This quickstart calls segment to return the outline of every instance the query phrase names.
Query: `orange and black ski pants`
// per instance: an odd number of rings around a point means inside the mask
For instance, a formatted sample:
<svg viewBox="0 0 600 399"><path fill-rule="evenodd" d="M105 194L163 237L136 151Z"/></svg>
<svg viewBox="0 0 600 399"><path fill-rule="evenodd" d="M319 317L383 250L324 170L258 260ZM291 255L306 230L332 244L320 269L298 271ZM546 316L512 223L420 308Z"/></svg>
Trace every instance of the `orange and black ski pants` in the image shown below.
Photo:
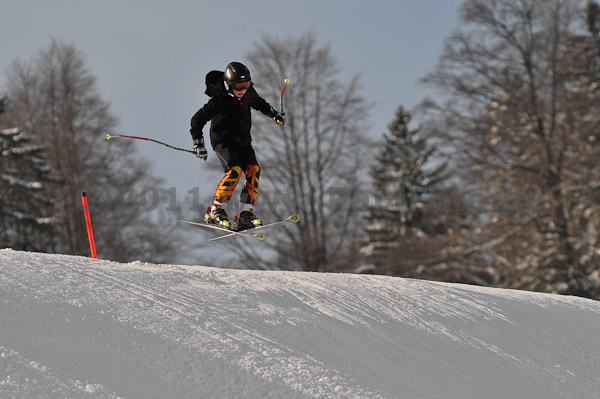
<svg viewBox="0 0 600 399"><path fill-rule="evenodd" d="M255 205L254 204L258 196L258 191L260 170L254 150L250 144L242 147L219 145L213 149L219 158L224 169L225 175L220 182L215 192L214 199L222 204L227 203L230 199L241 177L243 172L245 176L245 182L240 199L240 203Z"/></svg>

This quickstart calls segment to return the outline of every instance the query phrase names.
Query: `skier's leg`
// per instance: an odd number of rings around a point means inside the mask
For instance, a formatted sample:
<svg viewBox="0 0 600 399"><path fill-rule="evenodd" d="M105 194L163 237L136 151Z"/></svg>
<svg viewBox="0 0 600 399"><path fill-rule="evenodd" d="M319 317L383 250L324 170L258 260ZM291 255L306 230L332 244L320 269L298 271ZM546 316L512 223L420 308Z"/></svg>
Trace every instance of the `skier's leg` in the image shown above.
<svg viewBox="0 0 600 399"><path fill-rule="evenodd" d="M236 186L240 179L242 171L241 167L235 166L226 171L225 175L220 182L215 191L213 203L217 203L218 205L222 205L226 204L229 200L234 191Z"/></svg>
<svg viewBox="0 0 600 399"><path fill-rule="evenodd" d="M240 159L245 175L245 182L240 199L240 214L245 211L253 211L254 205L258 196L258 190L260 170L253 147L249 145L240 150Z"/></svg>
<svg viewBox="0 0 600 399"><path fill-rule="evenodd" d="M234 151L226 147L215 147L215 152L219 157L225 172L224 176L215 190L214 197L210 211L205 218L207 221L229 227L230 225L225 209L241 177L242 172L242 168L237 161Z"/></svg>
<svg viewBox="0 0 600 399"><path fill-rule="evenodd" d="M248 166L244 171L245 177L245 183L242 192L240 200L240 211L253 211L253 207L255 203L259 192L258 185L259 187L260 168L258 164L253 164Z"/></svg>
<svg viewBox="0 0 600 399"><path fill-rule="evenodd" d="M242 168L238 151L234 148L219 145L214 148L215 153L219 158L223 167L225 174L215 191L213 204L219 205L224 208L234 191L241 177L243 168Z"/></svg>
<svg viewBox="0 0 600 399"><path fill-rule="evenodd" d="M262 225L262 221L254 215L254 206L258 196L259 190L259 186L260 168L256 159L255 153L252 147L249 146L243 150L243 164L246 165L244 170L245 178L245 182L240 199L240 204L239 229L241 230Z"/></svg>

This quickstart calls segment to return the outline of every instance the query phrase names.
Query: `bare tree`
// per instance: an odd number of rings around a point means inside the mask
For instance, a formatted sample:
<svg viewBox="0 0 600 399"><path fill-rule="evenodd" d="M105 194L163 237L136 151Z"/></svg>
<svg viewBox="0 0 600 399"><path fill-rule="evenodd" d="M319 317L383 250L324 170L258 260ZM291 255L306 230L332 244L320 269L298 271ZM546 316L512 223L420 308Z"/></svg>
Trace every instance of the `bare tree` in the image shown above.
<svg viewBox="0 0 600 399"><path fill-rule="evenodd" d="M52 193L57 203L54 217L61 219L63 227L60 232L61 252L73 254L89 254L80 201L81 191L87 191L94 214L94 228L100 256L117 260L148 259L159 261L171 258L175 250L174 237L162 235L159 229L149 225L149 210L140 205L142 194L149 188L158 189L162 181L151 174L149 163L136 156L132 143L123 141L116 144L107 143L104 137L116 127L117 121L96 89L96 79L86 66L83 54L72 45L54 41L30 61L16 60L7 69L8 86L6 93L10 101L3 118L4 125L24 128L34 136L36 143L44 147L47 161L65 181L62 190ZM151 245L143 246L142 242L161 242L161 246Z"/></svg>
<svg viewBox="0 0 600 399"><path fill-rule="evenodd" d="M439 131L460 157L458 162L467 177L484 195L480 203L487 216L481 220L481 233L462 249L454 248L456 254L484 253L488 265L503 270L504 286L591 296L598 295L598 283L593 283L599 242L592 237L598 228L598 202L587 185L596 185L599 178L597 165L598 149L592 142L597 138L598 92L590 80L582 77L577 65L597 64L597 53L577 50L577 34L585 29L577 0L468 0L461 8L462 29L449 38L437 69L425 78L426 82L441 89L448 98L447 104L427 107L438 120L443 120L444 129Z"/></svg>
<svg viewBox="0 0 600 399"><path fill-rule="evenodd" d="M256 118L253 134L261 168L261 196L258 204L262 210L268 209L273 218L282 218L293 212L301 212L302 219L297 228L280 230L279 239L272 249L277 255L273 263L266 262L264 253L244 253L247 263L259 267L279 267L315 271L335 271L349 251L358 250L354 245L361 215L359 209L366 187L360 182L367 148L365 137L366 128L365 123L368 107L359 93L359 77L344 79L333 58L329 46L319 46L315 33L309 33L302 36L283 39L266 36L248 56L252 66L251 71L258 90L274 105L279 103L279 95L285 78L292 80L285 92L286 125L282 128Z"/></svg>

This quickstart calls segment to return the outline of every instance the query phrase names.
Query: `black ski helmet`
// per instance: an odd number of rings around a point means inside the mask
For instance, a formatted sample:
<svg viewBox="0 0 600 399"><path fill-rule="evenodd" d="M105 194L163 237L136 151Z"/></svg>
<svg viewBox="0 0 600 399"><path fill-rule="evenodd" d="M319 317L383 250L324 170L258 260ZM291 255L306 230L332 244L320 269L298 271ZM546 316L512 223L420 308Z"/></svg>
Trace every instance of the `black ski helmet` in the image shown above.
<svg viewBox="0 0 600 399"><path fill-rule="evenodd" d="M246 66L239 62L232 62L227 65L224 74L224 80L225 88L231 93L233 89L233 84L235 83L251 81L250 72Z"/></svg>

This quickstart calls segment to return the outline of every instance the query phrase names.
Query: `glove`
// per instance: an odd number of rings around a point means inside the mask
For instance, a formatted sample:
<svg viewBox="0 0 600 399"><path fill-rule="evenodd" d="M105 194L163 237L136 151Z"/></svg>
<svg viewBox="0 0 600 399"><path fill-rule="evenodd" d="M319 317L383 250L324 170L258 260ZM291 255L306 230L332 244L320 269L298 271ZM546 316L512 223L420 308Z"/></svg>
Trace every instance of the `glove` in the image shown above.
<svg viewBox="0 0 600 399"><path fill-rule="evenodd" d="M276 121L275 122L281 125L284 125L285 123L285 114L283 113L276 113L276 115L272 118Z"/></svg>
<svg viewBox="0 0 600 399"><path fill-rule="evenodd" d="M193 139L193 147L195 156L205 161L207 160L207 154L208 156L207 150L204 144L204 140L205 139L202 138L198 139Z"/></svg>

